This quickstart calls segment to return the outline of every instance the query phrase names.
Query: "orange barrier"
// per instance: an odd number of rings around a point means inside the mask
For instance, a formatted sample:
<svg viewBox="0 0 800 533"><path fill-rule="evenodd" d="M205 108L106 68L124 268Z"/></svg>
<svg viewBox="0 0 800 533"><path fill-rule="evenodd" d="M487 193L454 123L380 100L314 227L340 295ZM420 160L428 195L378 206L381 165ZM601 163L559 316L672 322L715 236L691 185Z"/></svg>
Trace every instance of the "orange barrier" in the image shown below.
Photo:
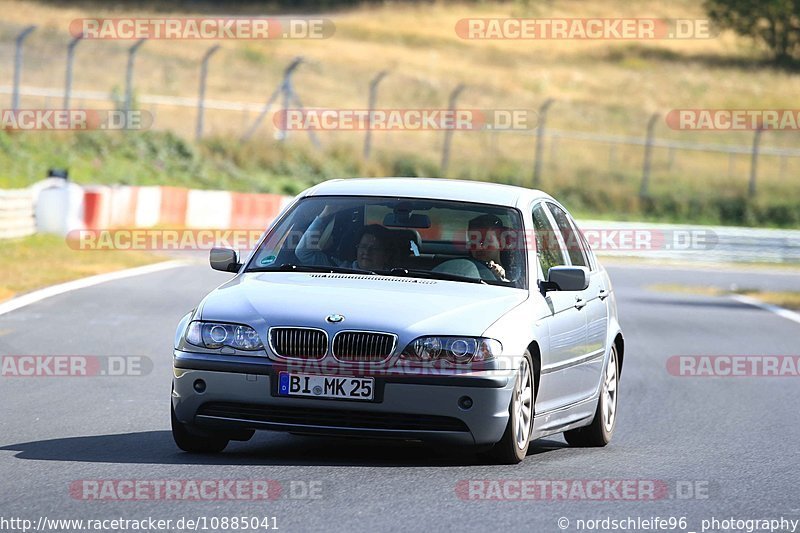
<svg viewBox="0 0 800 533"><path fill-rule="evenodd" d="M238 229L266 229L278 214L280 210L282 197L280 195L270 194L231 193L232 199L232 206L230 227Z"/></svg>
<svg viewBox="0 0 800 533"><path fill-rule="evenodd" d="M185 225L189 190L185 188L173 187L166 187L161 187L161 201L159 223L163 225L176 226L181 226Z"/></svg>
<svg viewBox="0 0 800 533"><path fill-rule="evenodd" d="M110 209L109 196L109 190L105 187L100 187L84 190L84 223L86 228L105 228L109 225L108 214Z"/></svg>

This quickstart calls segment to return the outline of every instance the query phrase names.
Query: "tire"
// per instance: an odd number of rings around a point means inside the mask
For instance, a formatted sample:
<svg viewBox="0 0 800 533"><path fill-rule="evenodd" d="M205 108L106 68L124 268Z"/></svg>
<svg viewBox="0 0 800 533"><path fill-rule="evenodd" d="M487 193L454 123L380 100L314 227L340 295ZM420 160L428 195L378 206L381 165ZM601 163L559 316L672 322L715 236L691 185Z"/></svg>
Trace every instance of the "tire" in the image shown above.
<svg viewBox="0 0 800 533"><path fill-rule="evenodd" d="M588 426L564 432L565 441L572 446L579 447L602 447L607 445L611 440L616 424L618 403L619 375L618 356L616 346L612 345L609 361L604 373L597 408L592 423Z"/></svg>
<svg viewBox="0 0 800 533"><path fill-rule="evenodd" d="M500 441L496 443L490 451L490 455L494 462L501 464L518 464L526 457L533 425L535 392L534 388L533 367L530 352L526 350L525 354L520 364L517 375L511 401L509 405L509 420L505 431Z"/></svg>
<svg viewBox="0 0 800 533"><path fill-rule="evenodd" d="M229 439L224 437L210 434L197 432L192 430L191 426L181 423L177 418L173 407L171 405L171 423L172 435L176 445L183 451L193 453L218 453L224 450L229 443Z"/></svg>

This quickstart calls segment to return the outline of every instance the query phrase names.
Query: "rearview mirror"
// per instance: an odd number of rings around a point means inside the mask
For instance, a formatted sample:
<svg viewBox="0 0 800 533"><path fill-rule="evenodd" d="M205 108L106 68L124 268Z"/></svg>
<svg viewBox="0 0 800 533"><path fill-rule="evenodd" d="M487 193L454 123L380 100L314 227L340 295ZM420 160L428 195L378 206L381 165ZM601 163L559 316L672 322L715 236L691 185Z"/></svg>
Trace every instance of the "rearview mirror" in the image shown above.
<svg viewBox="0 0 800 533"><path fill-rule="evenodd" d="M425 229L431 227L431 221L429 216L424 214L411 214L406 211L397 211L392 213L388 213L384 218L383 225L387 227L404 228L410 228Z"/></svg>
<svg viewBox="0 0 800 533"><path fill-rule="evenodd" d="M540 285L543 291L557 290L564 291L580 291L584 290L588 287L589 279L589 270L587 267L573 266L557 266L549 268L547 280Z"/></svg>
<svg viewBox="0 0 800 533"><path fill-rule="evenodd" d="M241 265L238 261L238 253L234 250L226 248L212 248L210 252L210 264L212 269L225 272L238 272Z"/></svg>

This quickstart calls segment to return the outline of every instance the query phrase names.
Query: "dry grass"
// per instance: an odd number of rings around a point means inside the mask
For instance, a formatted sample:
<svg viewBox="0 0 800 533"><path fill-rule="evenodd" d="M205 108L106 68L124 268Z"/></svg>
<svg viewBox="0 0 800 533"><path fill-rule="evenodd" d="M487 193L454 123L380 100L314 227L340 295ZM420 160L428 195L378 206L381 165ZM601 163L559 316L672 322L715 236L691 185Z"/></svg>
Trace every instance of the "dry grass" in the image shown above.
<svg viewBox="0 0 800 533"><path fill-rule="evenodd" d="M734 294L738 294L752 297L761 301L767 303L790 309L800 310L800 291L762 291L755 289L735 289L727 290L715 287L705 286L698 286L674 284L654 284L648 286L647 289L659 292L664 292L690 294L701 296L725 296Z"/></svg>
<svg viewBox="0 0 800 533"><path fill-rule="evenodd" d="M3 253L0 257L0 302L16 295L43 287L84 277L154 263L164 259L154 254L129 251L77 251L68 247L63 238L50 235L38 235L24 238L2 241Z"/></svg>

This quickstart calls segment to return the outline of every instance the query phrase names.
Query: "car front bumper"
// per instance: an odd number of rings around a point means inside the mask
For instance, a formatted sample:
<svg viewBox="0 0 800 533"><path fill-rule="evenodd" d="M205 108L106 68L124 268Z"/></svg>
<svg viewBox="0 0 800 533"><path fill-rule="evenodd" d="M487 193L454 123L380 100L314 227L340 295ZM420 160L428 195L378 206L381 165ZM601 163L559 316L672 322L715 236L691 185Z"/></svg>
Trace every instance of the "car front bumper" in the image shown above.
<svg viewBox="0 0 800 533"><path fill-rule="evenodd" d="M230 357L175 351L172 402L176 417L183 423L200 427L235 430L248 429L450 442L467 445L491 444L500 440L508 422L508 409L516 376L474 372L468 375L407 375L399 376L375 375L375 401L303 398L278 396L276 392L277 367L268 359L248 357ZM472 408L462 409L458 400L465 396L472 399ZM201 379L205 385L199 393L194 384Z"/></svg>

